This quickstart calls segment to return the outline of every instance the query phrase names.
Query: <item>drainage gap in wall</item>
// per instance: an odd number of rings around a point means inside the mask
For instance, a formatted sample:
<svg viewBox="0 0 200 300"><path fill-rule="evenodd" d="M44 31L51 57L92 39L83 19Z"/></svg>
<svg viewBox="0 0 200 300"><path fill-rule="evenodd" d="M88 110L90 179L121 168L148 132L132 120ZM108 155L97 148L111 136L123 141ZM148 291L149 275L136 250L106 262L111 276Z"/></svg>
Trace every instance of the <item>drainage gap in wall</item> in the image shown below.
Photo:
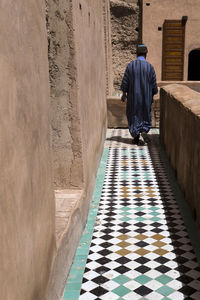
<svg viewBox="0 0 200 300"><path fill-rule="evenodd" d="M146 3L146 6L150 6L150 3Z"/></svg>
<svg viewBox="0 0 200 300"><path fill-rule="evenodd" d="M79 2L79 8L81 11L82 7L82 6Z"/></svg>
<svg viewBox="0 0 200 300"><path fill-rule="evenodd" d="M158 31L162 31L162 27L158 27Z"/></svg>

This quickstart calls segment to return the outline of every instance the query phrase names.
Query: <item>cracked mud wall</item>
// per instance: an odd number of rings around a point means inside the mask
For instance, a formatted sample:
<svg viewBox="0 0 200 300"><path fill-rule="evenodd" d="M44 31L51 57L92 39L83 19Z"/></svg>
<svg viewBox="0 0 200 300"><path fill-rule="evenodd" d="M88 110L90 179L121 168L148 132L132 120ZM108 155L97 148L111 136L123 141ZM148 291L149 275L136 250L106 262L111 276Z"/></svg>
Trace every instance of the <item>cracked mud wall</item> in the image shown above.
<svg viewBox="0 0 200 300"><path fill-rule="evenodd" d="M54 184L56 189L73 188L81 188L94 176L97 165L96 165L102 150L102 142L105 136L106 120L106 101L105 103L106 89L111 90L111 81L110 77L111 61L111 43L109 39L109 29L106 23L109 24L109 11L104 11L109 8L109 0L97 1L89 0L85 1L69 0L61 1L47 0L47 21L49 52L49 61L51 92L52 120L53 156L54 170ZM108 31L105 37L106 30Z"/></svg>
<svg viewBox="0 0 200 300"><path fill-rule="evenodd" d="M76 57L74 39L72 8L72 1L68 0L55 1L53 0L46 0L47 13L46 16L47 21L48 39L49 68L51 91L51 121L52 127L53 159L54 185L56 189L75 188L81 188L83 185L83 177L82 154L80 119L77 97L77 72Z"/></svg>
<svg viewBox="0 0 200 300"><path fill-rule="evenodd" d="M137 44L141 42L142 29L141 26L141 1L133 0L110 0L111 22L112 44L112 58L114 78L114 88L116 92L119 91L122 78L126 67L128 63L136 58L136 48Z"/></svg>

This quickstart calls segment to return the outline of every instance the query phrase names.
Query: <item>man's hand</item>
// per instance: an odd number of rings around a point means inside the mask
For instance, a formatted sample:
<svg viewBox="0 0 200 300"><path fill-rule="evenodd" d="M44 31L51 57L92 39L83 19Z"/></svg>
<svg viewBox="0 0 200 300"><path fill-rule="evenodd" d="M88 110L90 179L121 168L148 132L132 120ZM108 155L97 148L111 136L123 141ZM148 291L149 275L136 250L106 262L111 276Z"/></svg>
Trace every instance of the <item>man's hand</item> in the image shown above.
<svg viewBox="0 0 200 300"><path fill-rule="evenodd" d="M127 97L126 98L126 93L123 93L121 97L121 101L124 102L126 101Z"/></svg>

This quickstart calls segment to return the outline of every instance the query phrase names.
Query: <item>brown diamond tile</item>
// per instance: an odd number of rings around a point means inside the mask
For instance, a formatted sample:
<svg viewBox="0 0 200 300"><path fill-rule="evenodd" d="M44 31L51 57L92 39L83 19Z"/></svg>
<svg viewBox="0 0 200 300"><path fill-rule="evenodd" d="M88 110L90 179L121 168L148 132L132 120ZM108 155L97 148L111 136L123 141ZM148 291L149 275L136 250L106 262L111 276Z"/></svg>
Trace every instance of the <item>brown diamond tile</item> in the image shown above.
<svg viewBox="0 0 200 300"><path fill-rule="evenodd" d="M154 251L153 252L161 256L169 252L161 248L159 248Z"/></svg>
<svg viewBox="0 0 200 300"><path fill-rule="evenodd" d="M159 241L160 240L164 239L166 237L160 234L156 234L150 237L152 238Z"/></svg>
<svg viewBox="0 0 200 300"><path fill-rule="evenodd" d="M128 250L123 248L123 249L116 251L116 253L122 256L126 256L128 254L132 252Z"/></svg>
<svg viewBox="0 0 200 300"><path fill-rule="evenodd" d="M147 237L147 236L142 234L138 234L138 235L133 238L135 238L139 240L143 240L149 237Z"/></svg>
<svg viewBox="0 0 200 300"><path fill-rule="evenodd" d="M152 244L160 248L166 245L166 243L159 241L156 242Z"/></svg>
<svg viewBox="0 0 200 300"><path fill-rule="evenodd" d="M149 253L151 252L143 248L141 248L135 251L134 252L142 256L147 255L145 254Z"/></svg>
<svg viewBox="0 0 200 300"><path fill-rule="evenodd" d="M126 247L131 245L131 244L124 241L123 241L118 244L116 245L122 248L126 248Z"/></svg>
<svg viewBox="0 0 200 300"><path fill-rule="evenodd" d="M124 234L116 237L121 240L126 240L130 238L130 236Z"/></svg>

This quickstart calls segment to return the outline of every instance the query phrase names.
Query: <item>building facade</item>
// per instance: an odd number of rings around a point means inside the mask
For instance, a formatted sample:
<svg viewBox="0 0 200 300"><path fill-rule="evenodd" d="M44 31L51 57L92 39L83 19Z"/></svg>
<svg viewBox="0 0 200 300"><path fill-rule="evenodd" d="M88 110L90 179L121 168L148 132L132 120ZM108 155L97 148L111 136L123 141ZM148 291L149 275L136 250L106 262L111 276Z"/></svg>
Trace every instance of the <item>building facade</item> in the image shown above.
<svg viewBox="0 0 200 300"><path fill-rule="evenodd" d="M148 60L154 65L158 80L200 80L200 74L197 70L200 66L200 42L199 38L200 26L200 20L199 16L200 4L200 0L167 0L163 1L157 0L143 0L142 5L142 25L143 43L147 44L149 51L148 56Z"/></svg>

